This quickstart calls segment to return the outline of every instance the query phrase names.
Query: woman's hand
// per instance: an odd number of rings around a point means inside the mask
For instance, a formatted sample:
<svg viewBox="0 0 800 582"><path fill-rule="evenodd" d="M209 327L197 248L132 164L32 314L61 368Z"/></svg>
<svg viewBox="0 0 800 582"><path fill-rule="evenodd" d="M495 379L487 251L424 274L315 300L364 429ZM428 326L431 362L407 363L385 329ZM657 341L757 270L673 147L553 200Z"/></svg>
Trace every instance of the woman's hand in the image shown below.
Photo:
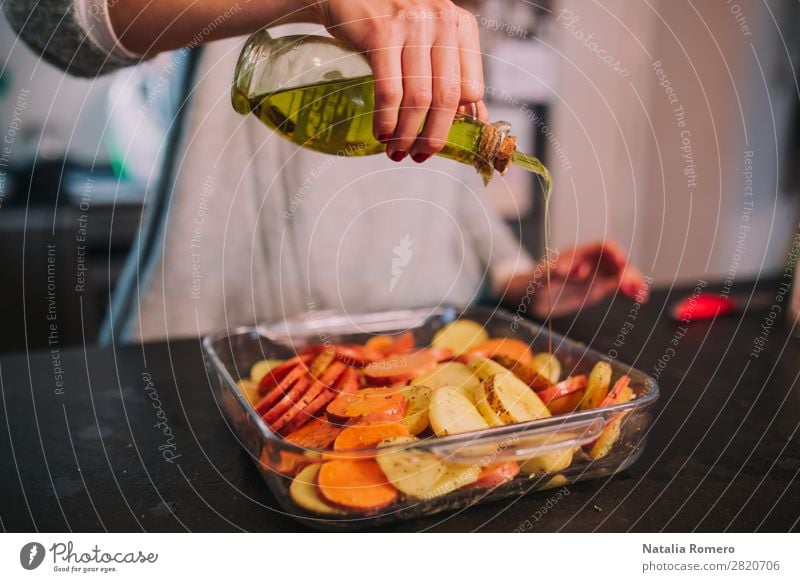
<svg viewBox="0 0 800 582"><path fill-rule="evenodd" d="M470 104L475 103L477 116L485 120L488 116L482 101L484 84L477 24L473 15L447 0L322 0L313 4L320 21L332 35L350 44L369 58L375 78L375 110L373 130L376 138L387 144L387 154L397 162L409 154L417 162L425 161L444 146L456 111L461 105L466 112L473 110Z"/></svg>
<svg viewBox="0 0 800 582"><path fill-rule="evenodd" d="M635 267L629 264L625 253L613 240L572 247L551 258L551 280L552 316L560 316L594 304L611 295L620 292L640 303L646 302L649 296L649 286L642 273ZM543 259L534 272L516 275L509 285L507 296L514 298L533 293L533 297L528 300L533 306L534 315L543 319L548 315L548 297Z"/></svg>

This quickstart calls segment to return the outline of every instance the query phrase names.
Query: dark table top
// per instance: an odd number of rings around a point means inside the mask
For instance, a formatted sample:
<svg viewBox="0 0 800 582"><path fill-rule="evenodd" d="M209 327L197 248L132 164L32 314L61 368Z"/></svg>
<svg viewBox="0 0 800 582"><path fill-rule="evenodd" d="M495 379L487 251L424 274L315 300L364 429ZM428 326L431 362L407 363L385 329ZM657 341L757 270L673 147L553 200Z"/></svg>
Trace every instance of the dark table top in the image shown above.
<svg viewBox="0 0 800 582"><path fill-rule="evenodd" d="M791 339L782 316L769 325L769 307L690 326L685 330L665 316L670 302L693 291L693 287L655 292L650 302L637 310L629 299L617 298L555 322L557 329L604 352L616 350L620 359L650 373L657 372L662 393L647 446L641 458L628 470L611 478L574 484L553 504L551 490L479 506L454 514L442 514L393 526L397 531L512 531L529 519L533 531L797 531L800 517L800 382L800 340ZM0 525L6 531L301 531L305 528L281 513L248 455L240 448L218 408L207 379L198 339L116 348L91 347L0 358L0 475ZM162 454L165 436L150 395L154 390L174 438L174 462L166 462ZM779 281L736 286L735 292L749 294L756 286L774 298ZM755 340L767 338L758 358L751 355Z"/></svg>

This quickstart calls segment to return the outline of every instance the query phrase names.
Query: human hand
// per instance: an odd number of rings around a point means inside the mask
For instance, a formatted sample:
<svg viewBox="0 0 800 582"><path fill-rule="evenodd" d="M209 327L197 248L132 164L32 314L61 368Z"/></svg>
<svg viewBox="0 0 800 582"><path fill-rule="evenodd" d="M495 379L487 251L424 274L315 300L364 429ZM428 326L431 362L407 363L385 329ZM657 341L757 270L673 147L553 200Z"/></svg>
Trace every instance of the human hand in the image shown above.
<svg viewBox="0 0 800 582"><path fill-rule="evenodd" d="M478 119L488 120L488 114L482 101L484 84L477 23L473 15L446 0L311 0L320 21L333 36L350 44L369 58L375 81L375 107L373 130L376 139L387 144L387 153L392 160L399 161L409 155L417 162L423 162L445 145L455 112L460 109L470 114L473 102Z"/></svg>

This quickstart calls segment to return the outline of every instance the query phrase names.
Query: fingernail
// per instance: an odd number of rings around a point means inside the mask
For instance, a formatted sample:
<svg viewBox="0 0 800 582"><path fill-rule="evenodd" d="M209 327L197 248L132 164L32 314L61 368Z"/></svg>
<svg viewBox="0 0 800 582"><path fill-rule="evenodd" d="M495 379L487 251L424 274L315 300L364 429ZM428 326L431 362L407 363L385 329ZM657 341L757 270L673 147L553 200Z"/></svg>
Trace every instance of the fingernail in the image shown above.
<svg viewBox="0 0 800 582"><path fill-rule="evenodd" d="M394 151L390 156L390 157L393 161L398 162L402 161L407 155L407 151Z"/></svg>
<svg viewBox="0 0 800 582"><path fill-rule="evenodd" d="M391 138L391 134L387 133L379 135L378 140L381 143L387 143Z"/></svg>
<svg viewBox="0 0 800 582"><path fill-rule="evenodd" d="M429 159L431 156L431 154L418 153L420 154L413 154L412 159L417 163L422 163Z"/></svg>

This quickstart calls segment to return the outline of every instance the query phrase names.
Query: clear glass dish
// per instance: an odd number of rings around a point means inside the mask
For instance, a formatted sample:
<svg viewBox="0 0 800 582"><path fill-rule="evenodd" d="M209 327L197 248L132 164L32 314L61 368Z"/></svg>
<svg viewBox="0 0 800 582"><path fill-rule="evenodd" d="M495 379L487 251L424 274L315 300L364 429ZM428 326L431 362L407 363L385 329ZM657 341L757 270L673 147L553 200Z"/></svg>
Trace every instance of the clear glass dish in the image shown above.
<svg viewBox="0 0 800 582"><path fill-rule="evenodd" d="M468 433L423 439L410 447L428 452L448 462L466 465L521 461L544 454L555 454L573 449L572 464L556 473L520 474L509 482L491 489L465 487L427 499L405 499L370 514L345 513L335 516L312 513L297 506L290 495L291 476L307 464L322 460L325 452L301 448L272 432L236 386L237 379L249 376L250 367L259 360L290 358L310 343L362 343L375 333L391 334L413 329L417 347L429 345L437 330L456 319L465 318L482 323L492 337L514 337L529 343L534 352L548 350L548 331L503 310L474 307L461 311L450 307L352 315L318 312L277 325L240 328L207 336L203 341L210 381L218 402L234 433L253 459L282 509L313 528L332 530L354 530L463 508L470 505L561 486L578 481L612 475L630 466L640 455L645 444L653 404L658 397L658 385L651 377L617 361L609 361L613 371L612 382L624 373L630 377L635 398L626 403ZM562 364L562 375L587 374L596 363L608 357L553 332L553 352ZM612 421L619 424L619 437L608 454L598 459L591 459L585 450ZM363 449L358 454L368 456L376 454L374 449Z"/></svg>

